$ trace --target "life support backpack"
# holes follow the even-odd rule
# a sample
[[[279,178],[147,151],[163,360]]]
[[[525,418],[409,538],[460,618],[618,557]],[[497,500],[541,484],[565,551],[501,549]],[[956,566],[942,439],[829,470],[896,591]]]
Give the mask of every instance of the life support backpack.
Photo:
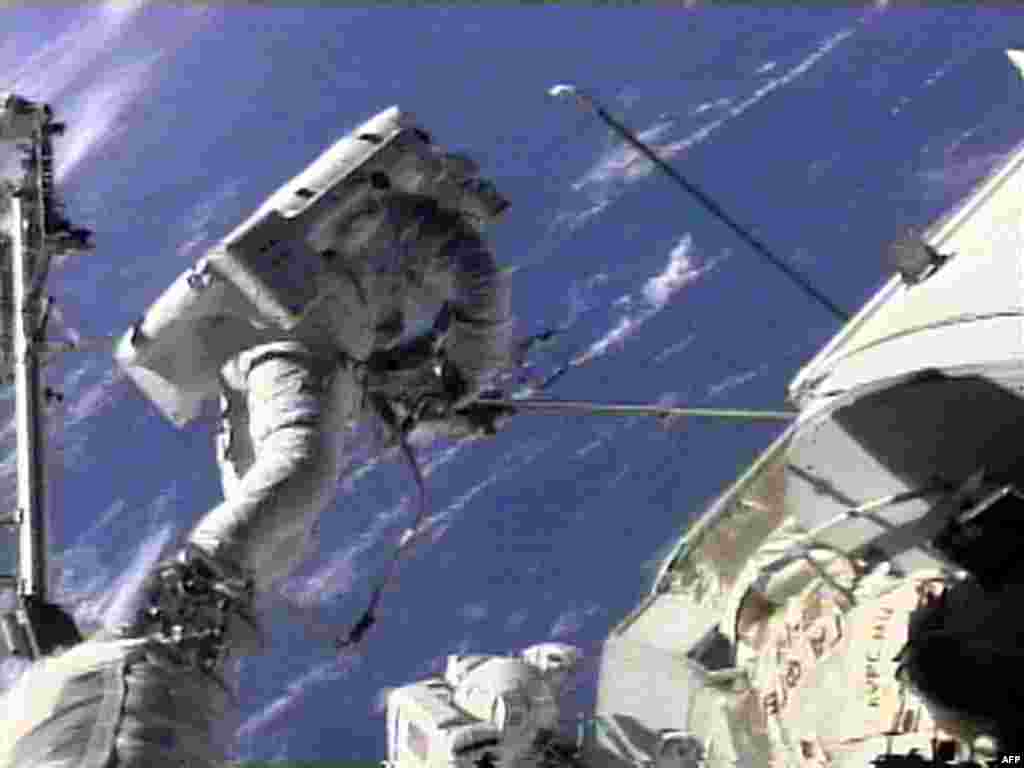
[[[296,327],[320,298],[330,261],[359,253],[358,233],[332,241],[331,251],[317,249],[322,229],[383,198],[427,201],[434,212],[455,215],[472,226],[481,229],[509,206],[491,183],[478,177],[476,165],[468,158],[443,152],[409,115],[392,106],[369,120],[335,143],[300,174],[277,190],[260,208],[175,281],[119,341],[114,355],[125,371],[165,416],[180,427],[195,417],[203,400],[218,393],[220,367],[238,352],[267,340],[259,328],[288,331]]]

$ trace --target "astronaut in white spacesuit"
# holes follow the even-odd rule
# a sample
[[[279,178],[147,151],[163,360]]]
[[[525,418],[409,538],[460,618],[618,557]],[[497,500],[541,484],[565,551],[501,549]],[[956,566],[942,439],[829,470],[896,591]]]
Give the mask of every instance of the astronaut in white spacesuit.
[[[225,500],[199,519],[182,551],[154,571],[150,584],[157,622],[177,623],[165,594],[194,579],[219,584],[233,594],[262,591],[293,569],[304,556],[318,517],[335,497],[347,428],[371,404],[386,409],[390,398],[373,397],[371,385],[390,375],[380,361],[392,364],[425,349],[441,351],[420,360],[440,386],[431,404],[443,419],[471,401],[512,357],[508,286],[482,238],[482,219],[462,206],[476,180],[451,181],[476,170],[469,160],[439,153],[419,129],[410,131],[404,117],[394,109],[382,113],[331,149],[274,196],[204,261],[158,301],[136,328],[129,353],[118,356],[142,388],[160,405],[151,382],[155,370],[179,390],[210,391],[190,382],[189,373],[223,359],[216,376],[222,403],[222,428],[216,446]],[[173,352],[146,352],[154,326],[170,339]],[[390,131],[398,150],[378,161],[372,151]],[[301,287],[287,269],[303,269]],[[136,632],[151,623],[145,611]],[[189,311],[203,321],[180,321]],[[366,170],[372,161],[389,172]],[[267,310],[268,295],[280,301]],[[168,335],[175,322],[185,328]],[[438,181],[422,182],[433,173]]]
[[[125,337],[115,353],[120,364],[163,413],[180,425],[196,415],[201,403],[220,392],[223,424],[216,445],[225,499],[199,519],[181,550],[152,568],[136,619],[119,630],[102,632],[54,656],[36,661],[0,702],[0,768],[56,768],[60,766],[220,766],[233,731],[226,659],[254,649],[261,637],[252,616],[254,599],[301,561],[318,518],[336,495],[348,427],[374,399],[373,386],[390,375],[381,361],[401,362],[407,350],[440,350],[421,359],[429,370],[431,417],[444,421],[467,407],[511,356],[508,288],[482,238],[483,223],[508,205],[473,178],[472,167],[440,153],[408,117],[392,107],[334,145],[171,286]],[[444,327],[431,323],[440,313]]]
[[[388,325],[359,323],[363,338],[345,342],[353,310],[323,301],[319,310],[283,338],[255,345],[230,360],[223,368],[222,428],[216,452],[226,499],[202,518],[189,537],[190,544],[225,564],[235,565],[255,578],[257,588],[264,588],[291,570],[303,556],[312,525],[336,493],[346,425],[360,415],[363,397],[362,354],[393,338],[404,314],[398,305],[409,299],[409,282],[424,280],[412,264],[397,276],[372,274],[363,282],[371,304],[362,311],[385,320]],[[445,347],[445,395],[452,405],[470,400],[507,359],[508,297],[495,264],[482,239],[455,216],[435,213],[430,236],[439,241],[429,247],[438,253],[429,268],[447,273],[455,285],[450,304],[452,317]],[[379,282],[389,283],[382,291]]]

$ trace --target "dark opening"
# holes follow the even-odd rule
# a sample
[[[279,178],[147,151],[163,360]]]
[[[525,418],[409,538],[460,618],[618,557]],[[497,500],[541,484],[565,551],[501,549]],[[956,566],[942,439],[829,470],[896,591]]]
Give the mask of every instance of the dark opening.
[[[1020,551],[1024,545],[1024,499],[1011,487],[1004,487],[951,522],[934,541],[934,545],[942,552],[971,573],[984,590],[996,590],[1002,585],[1008,571],[1018,563]]]
[[[707,670],[712,671],[727,669],[735,665],[735,654],[734,649],[728,638],[721,632],[717,624],[703,636],[686,655]]]
[[[931,275],[948,260],[949,256],[940,253],[927,243],[915,236],[909,235],[899,239],[890,245],[886,254],[889,265],[899,273],[904,282],[911,285],[920,282]]]
[[[489,737],[474,741],[452,749],[452,753],[457,756],[465,754],[481,748],[496,747],[500,744],[499,740],[493,737]]]

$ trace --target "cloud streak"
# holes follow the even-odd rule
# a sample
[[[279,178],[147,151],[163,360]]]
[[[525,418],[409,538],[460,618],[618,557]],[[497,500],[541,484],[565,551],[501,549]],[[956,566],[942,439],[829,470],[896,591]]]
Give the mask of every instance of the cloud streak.
[[[137,607],[143,582],[147,574],[169,545],[175,532],[175,526],[167,524],[148,537],[139,548],[131,563],[122,575],[116,580],[109,593],[106,608],[103,613],[103,626],[107,629],[113,629],[131,620]]]
[[[303,701],[314,688],[322,684],[343,679],[359,666],[362,657],[350,655],[341,655],[319,664],[289,683],[285,691],[258,712],[244,721],[236,733],[236,742],[249,742],[254,737],[277,729],[285,724],[290,716],[298,711]]]
[[[952,152],[947,151],[947,161],[943,167],[927,169],[918,173],[918,179],[924,184],[924,192],[928,197],[940,199],[951,193],[959,192],[970,188],[983,179],[1004,161],[1008,155],[1003,153],[990,153],[968,156],[963,159],[949,159]]]
[[[615,326],[571,362],[576,367],[619,348],[647,322],[662,310],[684,288],[715,268],[719,260],[714,260],[702,265],[693,253],[693,243],[690,235],[684,235],[676,244],[670,252],[667,265],[662,272],[648,279],[641,291],[643,302],[635,302],[631,299],[620,303],[626,308],[626,312],[620,316]]]
[[[85,158],[99,147],[123,135],[124,127],[118,124],[130,105],[147,89],[157,65],[165,56],[159,52],[104,74],[101,80],[88,87],[67,102],[61,111],[67,114],[71,129],[60,143],[57,157],[56,174],[58,182],[71,174]]]
[[[71,404],[67,409],[66,426],[72,427],[94,416],[117,400],[116,391],[118,386],[125,377],[123,372],[119,368],[111,366],[101,381],[85,390],[78,400]]]
[[[141,514],[129,514],[129,505],[122,499],[115,500],[104,512],[98,521],[76,539],[74,544],[53,559],[57,599],[70,605],[77,621],[83,626],[101,626],[112,628],[131,619],[145,574],[166,550],[179,530],[174,503],[177,493],[176,487],[172,484],[155,497]],[[140,523],[144,521],[144,538],[139,542]]]
[[[722,115],[681,139],[667,142],[661,141],[676,123],[671,120],[661,120],[637,134],[662,160],[668,160],[708,140],[726,124],[739,117],[772,93],[788,85],[805,74],[839,45],[856,32],[856,27],[847,27],[826,38],[807,56],[785,72],[769,79],[749,96],[735,104],[724,98],[702,104],[693,111],[694,116],[718,109]],[[655,164],[627,144],[617,144],[602,154],[591,168],[572,185],[574,191],[586,193],[589,203],[583,211],[560,213],[555,222],[574,231],[607,208],[622,192],[625,186],[649,176],[655,169]],[[759,76],[777,71],[777,63],[771,62],[774,66],[758,70]]]
[[[413,500],[413,496],[406,496],[397,504],[374,519],[369,529],[360,534],[356,540],[335,553],[309,577],[294,577],[288,580],[281,590],[282,595],[290,602],[300,607],[307,607],[326,602],[352,590],[358,578],[358,560],[376,546],[383,542],[387,534],[397,527],[395,523],[408,509]]]
[[[68,123],[69,131],[57,144],[56,176],[58,181],[66,179],[96,150],[121,136],[124,118],[165,68],[169,56],[207,20],[208,13],[187,12],[174,15],[175,22],[161,38],[163,45],[139,48],[133,59],[125,63],[129,32],[148,4],[145,0],[116,0],[100,6],[85,7],[68,30],[38,49],[7,74],[5,87],[28,98],[49,103],[56,109],[58,119]],[[4,164],[4,171],[11,171],[9,162]]]
[[[242,179],[230,179],[220,185],[213,195],[208,199],[194,206],[185,216],[184,226],[189,238],[180,244],[177,250],[179,257],[186,258],[192,255],[195,250],[209,239],[209,230],[215,214],[220,207],[225,203],[236,197],[243,183]]]
[[[572,606],[556,619],[548,634],[553,639],[563,639],[578,633],[589,618],[600,613],[601,607],[595,603],[589,603],[581,607]]]
[[[139,0],[118,0],[89,10],[87,18],[38,50],[7,76],[12,90],[33,99],[52,101],[76,84],[89,69],[114,46],[125,27],[130,24],[145,4]]]

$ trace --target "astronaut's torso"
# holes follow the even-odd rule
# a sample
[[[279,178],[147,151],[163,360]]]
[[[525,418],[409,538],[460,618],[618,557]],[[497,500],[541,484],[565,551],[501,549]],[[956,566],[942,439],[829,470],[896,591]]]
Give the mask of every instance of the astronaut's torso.
[[[451,277],[441,255],[443,245],[451,236],[451,232],[424,234],[419,230],[421,222],[385,199],[372,208],[333,222],[311,233],[308,239],[313,248],[328,255],[324,272],[316,278],[321,282],[316,303],[307,311],[299,325],[288,332],[282,332],[282,337],[300,341],[316,350],[340,351],[357,359],[365,359],[375,348],[391,346],[401,339],[428,327],[443,303],[451,294]]]

